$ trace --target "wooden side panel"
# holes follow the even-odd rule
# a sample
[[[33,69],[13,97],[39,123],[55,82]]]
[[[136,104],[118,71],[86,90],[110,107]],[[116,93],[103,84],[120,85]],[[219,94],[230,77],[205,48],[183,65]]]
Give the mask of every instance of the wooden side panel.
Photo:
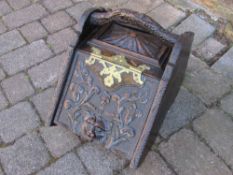
[[[168,64],[165,69],[164,73],[160,82],[159,87],[150,112],[140,139],[137,146],[133,157],[130,164],[130,168],[136,168],[139,164],[146,152],[145,148],[151,132],[152,130],[157,133],[166,115],[166,114],[174,100],[178,92],[184,76],[184,73],[186,69],[189,56],[193,39],[193,33],[183,33],[180,37],[176,43],[170,56]]]

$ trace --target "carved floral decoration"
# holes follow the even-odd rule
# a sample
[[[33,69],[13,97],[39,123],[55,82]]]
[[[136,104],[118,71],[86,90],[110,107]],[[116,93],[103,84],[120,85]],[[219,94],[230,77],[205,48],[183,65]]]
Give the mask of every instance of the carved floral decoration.
[[[73,79],[71,83],[68,91],[69,95],[64,102],[64,108],[66,112],[69,119],[70,125],[74,132],[88,140],[97,139],[104,143],[107,148],[117,145],[122,142],[126,141],[135,136],[135,130],[130,124],[139,118],[143,117],[142,111],[138,109],[138,105],[145,105],[148,101],[149,96],[148,91],[145,87],[138,88],[138,91],[129,92],[122,95],[115,93],[110,93],[103,89],[101,89],[93,83],[93,79],[89,72],[81,60],[78,64],[79,67],[75,70]],[[106,111],[106,106],[111,105],[115,106],[114,111]],[[92,104],[92,98],[99,99],[99,106]]]

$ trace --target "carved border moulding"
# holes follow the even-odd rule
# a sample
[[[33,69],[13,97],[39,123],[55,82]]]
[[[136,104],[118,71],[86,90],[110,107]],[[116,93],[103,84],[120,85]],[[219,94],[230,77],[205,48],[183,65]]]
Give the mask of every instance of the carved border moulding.
[[[148,140],[154,138],[158,132],[166,114],[173,102],[178,92],[183,79],[189,56],[194,34],[192,32],[188,32],[178,35],[171,33],[163,28],[151,18],[143,14],[133,11],[124,9],[112,10],[106,10],[102,8],[88,9],[80,19],[78,28],[79,32],[78,38],[75,46],[73,46],[70,57],[65,60],[63,72],[59,80],[54,99],[54,104],[50,116],[51,120],[49,125],[61,125],[69,129],[82,138],[88,141],[98,140],[108,149],[119,152],[125,157],[130,160],[130,166],[134,168],[138,167],[140,161],[146,154],[145,146],[150,146]]]

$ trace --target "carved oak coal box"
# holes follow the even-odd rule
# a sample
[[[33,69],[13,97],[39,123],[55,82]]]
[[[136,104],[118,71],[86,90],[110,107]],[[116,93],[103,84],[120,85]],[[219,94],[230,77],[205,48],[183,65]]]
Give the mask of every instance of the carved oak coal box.
[[[191,44],[193,40],[193,33],[189,32],[179,35],[171,33],[163,28],[149,17],[140,13],[124,9],[115,10],[95,9],[89,9],[83,15],[79,23],[80,35],[70,57],[64,65],[65,70],[59,82],[55,97],[55,103],[51,117],[51,125],[61,125],[68,128],[81,137],[89,141],[96,140],[102,143],[105,147],[122,154],[129,160],[131,168],[136,168],[145,150],[146,145],[151,132],[157,133],[168,110],[176,96],[183,78],[190,52]]]

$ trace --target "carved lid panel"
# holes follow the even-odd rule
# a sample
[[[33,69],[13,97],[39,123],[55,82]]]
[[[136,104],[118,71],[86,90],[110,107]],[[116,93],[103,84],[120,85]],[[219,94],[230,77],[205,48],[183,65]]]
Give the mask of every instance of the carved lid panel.
[[[80,50],[76,55],[75,59],[77,60],[73,74],[68,87],[67,93],[63,100],[59,117],[57,118],[57,122],[61,123],[83,138],[88,140],[97,139],[104,144],[106,148],[112,148],[123,152],[130,159],[133,153],[148,115],[149,110],[159,82],[158,80],[142,75],[143,84],[135,84],[127,86],[122,86],[115,88],[106,87],[98,74],[98,71],[89,68],[88,59],[90,59],[90,55]],[[99,69],[103,69],[102,64],[95,64],[95,67],[99,67]],[[117,81],[115,77],[113,81]]]

